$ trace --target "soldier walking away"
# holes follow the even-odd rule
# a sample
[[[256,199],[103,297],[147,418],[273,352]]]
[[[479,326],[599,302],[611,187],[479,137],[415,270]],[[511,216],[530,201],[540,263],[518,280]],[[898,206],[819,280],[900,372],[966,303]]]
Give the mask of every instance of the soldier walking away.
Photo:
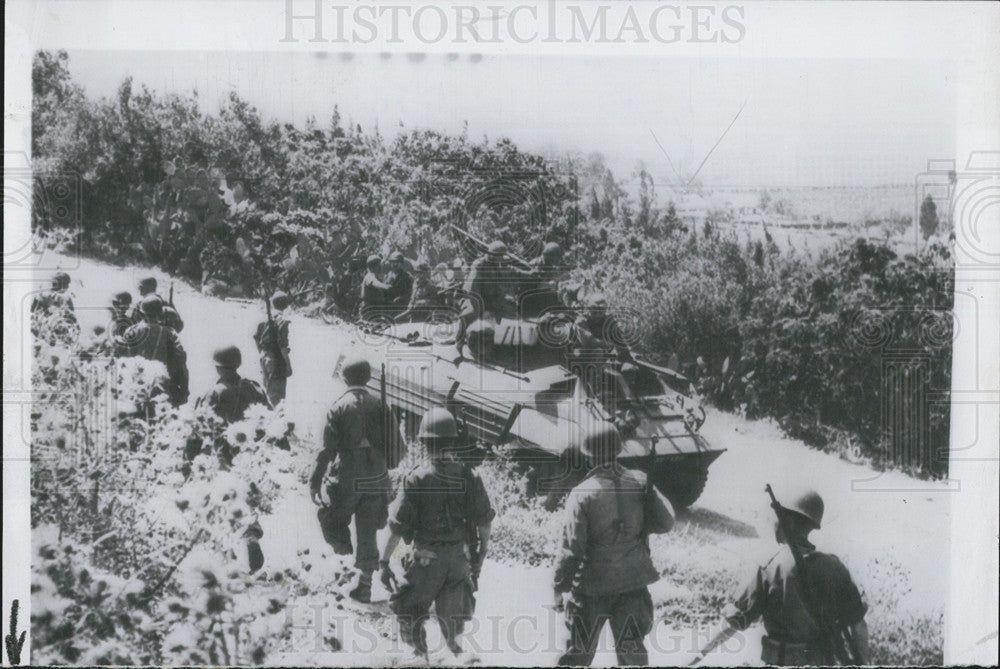
[[[274,407],[286,397],[287,380],[292,374],[290,359],[289,334],[289,322],[284,313],[285,308],[290,304],[290,298],[286,293],[279,291],[270,297],[270,306],[274,310],[268,309],[268,318],[257,326],[254,337],[259,352],[263,380],[269,402]]]
[[[427,645],[424,624],[432,604],[447,646],[461,662],[470,663],[476,660],[464,655],[458,639],[475,609],[474,594],[489,542],[491,523],[495,513],[481,478],[468,466],[455,458],[458,433],[455,419],[445,408],[435,408],[425,413],[417,436],[427,449],[431,461],[415,468],[405,477],[401,491],[393,503],[389,524],[391,533],[382,553],[380,565],[382,582],[391,593],[390,607],[398,619],[401,639],[423,658],[427,658]],[[398,583],[389,562],[401,539],[413,546],[412,555],[403,559],[404,575]]]
[[[675,522],[672,506],[648,481],[644,473],[623,468],[615,462],[622,447],[620,436],[612,424],[601,422],[589,429],[581,449],[593,468],[582,482],[573,489],[568,499],[561,551],[556,563],[554,593],[556,610],[565,610],[569,637],[566,651],[559,661],[560,665],[588,666],[592,663],[603,624],[610,621],[619,665],[648,665],[648,655],[643,641],[653,626],[653,607],[648,586],[660,579],[650,557],[648,534],[669,532]]]
[[[235,345],[216,349],[213,355],[218,377],[215,385],[204,395],[196,400],[196,408],[207,405],[218,416],[228,424],[244,419],[247,408],[252,405],[259,404],[270,407],[267,396],[259,384],[253,380],[241,377],[237,371],[242,362],[241,350]]]
[[[174,406],[179,406],[187,401],[189,394],[189,380],[186,362],[186,354],[174,330],[160,323],[164,306],[162,301],[157,295],[147,295],[139,304],[143,319],[126,330],[118,347],[120,356],[137,356],[163,363],[167,367],[168,381],[164,389]]]
[[[44,337],[51,343],[61,342],[70,343],[78,340],[80,332],[72,298],[68,291],[71,276],[64,272],[58,272],[51,278],[51,288],[34,297],[30,309],[32,320],[31,326],[32,334],[36,337]]]
[[[317,514],[324,538],[340,556],[353,553],[350,525],[353,516],[357,548],[355,565],[360,573],[358,584],[350,593],[351,598],[361,602],[370,602],[372,574],[378,566],[377,531],[386,526],[390,483],[386,470],[395,466],[400,440],[399,428],[388,406],[365,388],[371,376],[370,363],[361,356],[353,355],[343,363],[342,376],[348,387],[328,413],[323,436],[323,445],[311,478],[310,489],[312,499],[319,507]]]
[[[228,425],[244,419],[247,408],[256,404],[269,406],[267,398],[261,386],[254,381],[241,377],[237,371],[242,361],[241,352],[235,345],[216,349],[213,358],[219,378],[214,387],[196,401],[196,407],[207,406]],[[263,529],[255,518],[243,533],[247,548],[250,572],[254,573],[263,566],[264,558],[259,542],[263,535]],[[193,451],[186,454],[190,457],[196,455]],[[231,460],[232,454],[231,450],[226,458]]]
[[[758,619],[762,619],[766,633],[763,638],[761,659],[768,665],[799,666],[817,666],[839,664],[865,665],[869,661],[868,630],[864,618],[867,608],[848,570],[835,555],[819,552],[809,540],[809,533],[820,528],[824,510],[823,499],[814,491],[808,489],[786,497],[786,502],[772,501],[778,516],[775,526],[775,540],[784,546],[754,572],[724,611],[725,624],[689,665],[696,664],[710,652]]]
[[[140,307],[143,299],[150,296],[154,296],[160,299],[162,306],[159,322],[179,333],[183,330],[184,323],[173,304],[172,293],[169,300],[165,300],[156,292],[158,284],[155,277],[147,277],[140,280],[138,287],[141,300],[132,310],[130,317],[134,322],[142,320],[145,316]]]

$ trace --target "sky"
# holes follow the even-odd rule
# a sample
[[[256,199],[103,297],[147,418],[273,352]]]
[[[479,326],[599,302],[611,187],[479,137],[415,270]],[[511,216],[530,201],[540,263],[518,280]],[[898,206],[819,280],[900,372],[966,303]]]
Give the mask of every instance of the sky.
[[[470,137],[508,137],[528,151],[602,153],[619,177],[627,178],[641,161],[659,184],[675,184],[690,177],[708,155],[698,177],[704,185],[745,187],[864,186],[911,183],[929,160],[955,155],[955,84],[947,63],[935,61],[764,59],[665,57],[476,56],[231,52],[163,52],[70,50],[70,71],[91,96],[111,96],[125,75],[158,91],[197,92],[206,112],[215,109],[233,90],[256,106],[265,117],[300,124],[311,115],[324,127],[337,104],[344,119],[390,136],[404,129],[426,128],[459,133],[467,122]]]

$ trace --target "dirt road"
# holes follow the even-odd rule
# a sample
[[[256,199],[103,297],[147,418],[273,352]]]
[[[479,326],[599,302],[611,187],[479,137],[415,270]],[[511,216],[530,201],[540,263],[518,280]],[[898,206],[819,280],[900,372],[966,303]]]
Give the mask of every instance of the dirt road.
[[[729,536],[736,527],[744,540],[730,544],[740,562],[757,543],[766,550],[772,517],[762,488],[767,481],[780,491],[802,481],[815,486],[828,502],[823,530],[815,536],[818,547],[834,550],[852,567],[884,563],[908,572],[910,591],[899,605],[918,610],[942,606],[947,592],[950,484],[921,482],[897,473],[882,474],[813,449],[785,437],[773,425],[711,410],[702,432],[711,443],[729,449],[713,466],[707,487],[687,520]],[[486,664],[553,665],[562,646],[562,624],[550,609],[550,569],[486,563],[478,596],[477,625],[469,643]],[[332,376],[339,355],[357,341],[353,330],[293,314],[291,328],[291,358],[295,375],[289,380],[287,414],[296,421],[303,448],[313,453],[326,408],[338,397],[342,384]],[[222,345],[235,344],[243,351],[243,375],[260,380],[260,373],[251,333],[264,315],[263,305],[210,298],[176,281],[173,299],[186,324],[180,338],[188,354],[192,399],[207,391],[214,379],[211,351]],[[344,650],[334,654],[305,641],[302,649],[283,655],[282,663],[377,665],[388,661],[392,642],[371,630],[385,631],[384,604],[358,611],[340,622]],[[92,325],[106,323],[109,298],[117,290],[134,290],[140,277],[152,274],[158,277],[162,296],[169,292],[170,278],[156,271],[119,268],[84,260],[73,274],[71,289],[85,336]],[[308,548],[316,556],[325,550],[306,489],[291,493],[265,522],[264,550],[270,566],[278,566]],[[652,662],[672,664],[687,660],[697,640],[692,631],[667,620],[659,620],[652,641]],[[748,635],[740,648],[708,658],[708,664],[737,664],[754,659],[759,651],[759,632]],[[615,664],[605,639],[595,664]],[[685,585],[660,582],[654,596]],[[303,610],[329,602],[301,602]],[[67,258],[64,266],[76,266],[76,260]],[[331,615],[346,613],[331,606]]]

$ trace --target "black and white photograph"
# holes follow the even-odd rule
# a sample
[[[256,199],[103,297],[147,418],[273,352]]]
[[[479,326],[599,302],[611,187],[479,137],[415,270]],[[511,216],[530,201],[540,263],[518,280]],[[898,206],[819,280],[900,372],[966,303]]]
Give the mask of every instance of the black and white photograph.
[[[997,664],[1000,404],[1000,6],[990,3],[691,3],[529,0],[492,3],[279,0],[197,2],[19,2],[7,5],[5,40],[3,582],[4,661],[10,665],[387,666],[920,666]]]

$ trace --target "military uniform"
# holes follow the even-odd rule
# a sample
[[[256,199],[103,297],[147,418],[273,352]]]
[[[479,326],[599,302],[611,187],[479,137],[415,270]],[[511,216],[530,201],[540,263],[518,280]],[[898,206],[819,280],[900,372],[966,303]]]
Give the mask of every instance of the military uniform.
[[[384,311],[387,303],[387,292],[390,287],[387,283],[381,281],[373,270],[369,269],[363,279],[360,291],[360,301],[359,314],[362,319],[370,319]]]
[[[162,303],[161,313],[154,318],[157,323],[169,327],[178,333],[183,330],[184,323],[176,309],[166,300],[156,292],[157,284],[156,279],[152,277],[146,277],[139,282],[140,296],[144,299],[148,297],[157,297]],[[129,317],[134,323],[147,318],[141,308],[142,299],[133,308]]]
[[[219,379],[211,390],[197,400],[196,407],[207,406],[226,422],[231,423],[243,420],[248,407],[257,404],[270,406],[266,395],[262,387],[255,381],[241,377],[236,373],[235,378]]]
[[[330,504],[321,506],[317,514],[325,540],[340,554],[352,553],[350,521],[354,518],[357,543],[356,568],[369,575],[378,567],[377,531],[385,526],[387,519],[389,481],[387,470],[398,444],[399,434],[388,407],[359,383],[349,387],[328,413],[323,438],[323,449],[320,453],[311,480],[311,489],[315,496],[325,482]]]
[[[387,278],[388,287],[385,294],[386,302],[397,307],[402,307],[406,306],[411,296],[413,290],[414,278],[403,266],[403,256],[397,252],[390,256],[390,261],[394,265]]]
[[[283,314],[277,313],[270,320],[266,320],[258,324],[254,337],[260,356],[262,375],[267,396],[272,406],[276,405],[286,397],[287,379],[291,374],[290,366],[285,362],[289,355],[289,322]]]
[[[186,402],[189,395],[188,382],[188,372],[186,364],[186,353],[173,329],[155,322],[157,314],[146,314],[152,317],[136,324],[126,330],[117,346],[119,356],[137,356],[161,362],[166,366],[169,379],[164,389],[176,407]],[[156,300],[156,297],[147,297],[146,300]]]
[[[417,467],[405,477],[400,495],[394,500],[390,515],[390,527],[405,541],[413,545],[413,555],[404,560],[405,573],[390,600],[390,608],[399,617],[401,639],[424,655],[427,650],[424,622],[432,604],[447,643],[451,648],[474,612],[473,573],[468,546],[470,525],[478,527],[491,522],[495,514],[481,478],[464,464],[444,457]]]
[[[643,639],[652,630],[653,608],[647,586],[660,578],[650,559],[647,534],[668,531],[674,523],[671,504],[651,486],[643,473],[611,465],[601,465],[593,469],[585,480],[571,492],[567,505],[568,520],[564,528],[562,545],[555,572],[555,591],[561,593],[572,593],[566,607],[569,636],[566,652],[559,661],[559,665],[589,665],[593,659],[601,628],[606,621],[610,622],[619,662],[624,665],[643,665],[649,662]]]
[[[789,550],[783,548],[757,569],[742,587],[732,603],[728,605],[723,614],[729,624],[737,630],[744,630],[758,619],[762,619],[766,633],[763,643],[762,660],[770,665],[833,665],[836,659],[823,650],[820,631],[804,603],[802,592],[802,577]],[[864,618],[867,608],[858,589],[846,568],[836,556],[815,551],[815,546],[807,542],[800,542],[810,584],[818,605],[825,607],[825,617],[839,627],[851,627]]]
[[[43,292],[33,298],[30,309],[32,334],[36,337],[45,337],[52,345],[58,342],[70,344],[79,339],[80,330],[75,313],[72,297],[67,291],[70,281],[68,273],[60,272],[53,277],[51,289]]]

